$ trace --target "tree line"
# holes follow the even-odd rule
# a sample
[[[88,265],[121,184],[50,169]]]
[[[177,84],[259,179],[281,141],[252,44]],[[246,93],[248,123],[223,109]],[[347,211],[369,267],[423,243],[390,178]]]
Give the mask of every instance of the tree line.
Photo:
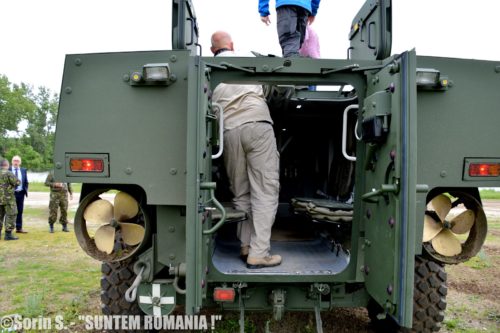
[[[0,74],[0,156],[6,158],[10,161],[15,154],[21,156],[23,166],[34,171],[45,171],[53,168],[53,149],[55,133],[55,126],[58,108],[59,96],[44,86],[36,88],[24,83],[19,84],[11,83],[6,76]]]

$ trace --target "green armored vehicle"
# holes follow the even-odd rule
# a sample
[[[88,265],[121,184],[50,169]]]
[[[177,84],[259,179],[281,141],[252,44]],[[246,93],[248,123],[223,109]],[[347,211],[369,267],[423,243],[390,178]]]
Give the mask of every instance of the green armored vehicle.
[[[318,332],[322,331],[321,313],[340,307],[367,307],[372,320],[383,329],[439,330],[446,306],[446,275],[444,265],[461,263],[476,255],[485,240],[487,224],[477,187],[500,187],[500,152],[495,138],[500,120],[498,87],[500,83],[500,62],[416,56],[415,50],[391,56],[391,1],[368,0],[352,22],[347,60],[267,57],[202,57],[197,42],[198,28],[192,3],[188,0],[173,0],[172,51],[67,55],[57,125],[55,152],[56,177],[62,181],[83,183],[80,203],[75,220],[75,232],[82,249],[102,263],[102,301],[104,314],[129,314],[168,315],[178,306],[191,315],[213,306],[230,311],[269,311],[278,319],[287,311],[315,311]],[[251,270],[240,260],[236,229],[247,215],[230,207],[232,198],[222,160],[222,121],[216,116],[224,110],[211,101],[213,91],[220,82],[263,85],[273,121],[280,156],[280,202],[271,240],[273,251],[284,257],[280,266]]]

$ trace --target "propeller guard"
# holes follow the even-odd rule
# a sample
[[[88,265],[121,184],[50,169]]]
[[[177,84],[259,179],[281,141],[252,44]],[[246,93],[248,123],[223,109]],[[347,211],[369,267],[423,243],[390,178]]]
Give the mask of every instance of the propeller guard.
[[[475,220],[469,232],[467,239],[461,243],[462,250],[459,254],[452,256],[446,256],[438,253],[433,247],[430,241],[423,243],[424,252],[434,260],[444,264],[458,264],[467,261],[476,255],[480,250],[485,240],[487,232],[487,219],[481,204],[476,198],[465,192],[455,191],[448,191],[447,193],[464,204],[465,208],[473,211],[475,215]],[[428,198],[428,203],[438,196],[443,193],[438,193],[431,198]]]
[[[148,241],[150,233],[150,227],[149,220],[146,213],[139,203],[139,211],[133,221],[143,226],[145,230],[143,239],[136,245],[126,247],[125,250],[119,251],[114,251],[110,254],[100,250],[97,247],[94,238],[89,235],[87,227],[87,223],[84,217],[84,213],[87,207],[92,203],[100,199],[100,195],[112,189],[100,189],[91,192],[81,201],[75,215],[74,226],[76,237],[80,246],[88,255],[97,260],[104,262],[115,262],[124,260],[131,257],[139,251]]]

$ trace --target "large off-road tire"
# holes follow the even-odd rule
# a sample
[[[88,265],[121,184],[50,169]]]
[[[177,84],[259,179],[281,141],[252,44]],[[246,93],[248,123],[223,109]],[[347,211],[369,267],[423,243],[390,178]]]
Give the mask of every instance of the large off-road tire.
[[[401,328],[389,317],[383,320],[377,319],[377,314],[381,313],[381,307],[373,301],[369,301],[368,312],[374,329],[379,332],[436,332],[440,330],[442,322],[444,318],[444,311],[446,308],[447,282],[447,275],[443,265],[422,257],[417,256],[415,259],[415,275],[413,311],[413,325],[412,329]]]
[[[446,308],[447,283],[447,276],[444,265],[418,256],[415,259],[415,279],[413,319],[413,331],[418,332],[436,332],[441,328],[441,324],[444,319],[444,312]]]
[[[126,291],[132,284],[136,276],[133,270],[133,262],[129,260],[109,263],[103,263],[101,267],[102,276],[101,279],[101,301],[102,313],[105,315],[138,315],[142,313],[138,305],[137,300],[132,303],[127,302],[124,296]]]

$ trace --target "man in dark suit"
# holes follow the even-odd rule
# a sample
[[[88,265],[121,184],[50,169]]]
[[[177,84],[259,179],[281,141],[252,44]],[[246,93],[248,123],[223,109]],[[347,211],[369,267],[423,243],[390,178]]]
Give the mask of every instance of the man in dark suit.
[[[22,168],[21,165],[22,162],[20,156],[15,155],[12,159],[12,164],[9,169],[20,181],[20,185],[15,188],[15,195],[17,207],[18,212],[16,222],[16,233],[26,233],[28,232],[23,230],[23,222],[22,217],[24,206],[24,200],[28,195],[28,186],[29,186],[26,168]]]

